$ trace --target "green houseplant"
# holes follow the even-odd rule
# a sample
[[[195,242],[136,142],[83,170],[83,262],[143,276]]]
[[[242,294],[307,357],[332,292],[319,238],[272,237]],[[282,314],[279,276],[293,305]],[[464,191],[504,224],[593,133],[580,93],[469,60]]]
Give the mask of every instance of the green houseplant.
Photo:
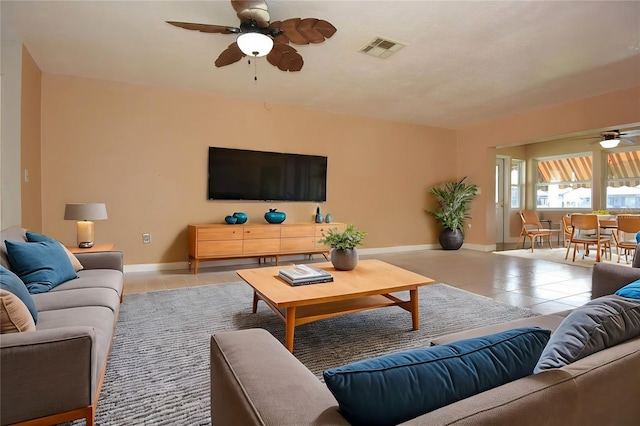
[[[350,270],[354,269],[358,261],[358,255],[356,247],[361,244],[362,240],[367,234],[366,232],[357,230],[353,224],[349,224],[342,233],[336,228],[331,228],[327,230],[327,234],[323,234],[323,238],[319,240],[319,243],[328,245],[332,248],[330,258],[333,265],[337,270]]]
[[[446,182],[442,186],[430,188],[429,192],[436,197],[439,205],[439,209],[432,211],[428,211],[441,225],[443,229],[439,237],[439,241],[444,250],[458,250],[462,245],[464,237],[463,231],[465,220],[470,218],[468,211],[470,202],[478,191],[478,186],[474,184],[468,184],[464,183],[465,177],[457,182]]]

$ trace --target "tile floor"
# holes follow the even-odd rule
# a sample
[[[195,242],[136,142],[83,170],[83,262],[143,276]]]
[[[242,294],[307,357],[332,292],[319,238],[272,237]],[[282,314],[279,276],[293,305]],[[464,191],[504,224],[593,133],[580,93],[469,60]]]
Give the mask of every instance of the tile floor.
[[[367,256],[361,258],[376,258],[429,277],[441,282],[513,305],[532,309],[538,313],[545,314],[564,310],[579,306],[590,300],[591,280],[591,268],[555,263],[542,260],[533,260],[462,249],[457,251],[427,250]],[[198,276],[185,270],[125,273],[125,294],[228,282],[240,280],[234,270],[245,268],[258,267],[257,261],[252,265],[241,265],[200,268]],[[324,261],[324,257],[316,255],[313,261],[318,262]]]

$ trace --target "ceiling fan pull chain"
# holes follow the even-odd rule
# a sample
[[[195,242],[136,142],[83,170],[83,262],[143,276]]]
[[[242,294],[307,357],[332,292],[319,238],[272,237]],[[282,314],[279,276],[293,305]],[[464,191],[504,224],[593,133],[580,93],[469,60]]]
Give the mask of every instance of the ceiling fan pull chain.
[[[257,61],[258,60],[254,61],[254,83],[257,84]]]

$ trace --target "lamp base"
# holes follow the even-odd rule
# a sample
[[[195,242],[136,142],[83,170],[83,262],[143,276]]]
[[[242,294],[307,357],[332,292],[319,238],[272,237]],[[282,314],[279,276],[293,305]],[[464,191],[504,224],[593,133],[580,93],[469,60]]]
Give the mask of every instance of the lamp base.
[[[79,248],[89,248],[93,247],[94,243],[92,242],[79,242],[78,245]]]
[[[94,243],[94,222],[84,220],[86,221],[77,221],[77,243],[78,247],[83,248],[91,248]]]

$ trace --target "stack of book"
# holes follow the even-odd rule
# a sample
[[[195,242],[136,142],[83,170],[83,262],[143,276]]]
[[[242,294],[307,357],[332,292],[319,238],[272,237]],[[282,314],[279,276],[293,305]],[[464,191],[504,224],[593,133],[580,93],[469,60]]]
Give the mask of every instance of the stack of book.
[[[279,275],[284,281],[293,286],[321,283],[332,282],[333,278],[331,274],[318,268],[308,265],[293,265],[293,268],[283,269],[279,270]]]

